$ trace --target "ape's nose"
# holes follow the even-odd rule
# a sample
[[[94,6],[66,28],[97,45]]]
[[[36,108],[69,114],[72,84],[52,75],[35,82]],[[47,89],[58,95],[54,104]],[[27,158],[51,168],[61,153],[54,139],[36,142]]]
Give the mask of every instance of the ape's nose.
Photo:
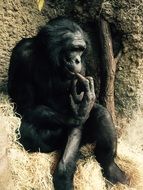
[[[82,63],[81,62],[81,57],[80,56],[76,56],[74,60],[72,61],[76,64]]]
[[[81,57],[77,55],[71,62],[71,68],[73,71],[74,72],[79,73],[81,70],[82,65],[81,62]]]
[[[71,72],[78,73],[81,71],[81,67],[82,67],[80,60],[77,59],[71,62],[70,63],[69,65],[68,63],[68,68]]]
[[[75,73],[79,73],[81,71],[82,65],[81,61],[81,57],[78,53],[78,56],[77,53],[73,52],[75,53],[73,53],[67,58],[66,59],[66,66],[69,70],[70,71]]]

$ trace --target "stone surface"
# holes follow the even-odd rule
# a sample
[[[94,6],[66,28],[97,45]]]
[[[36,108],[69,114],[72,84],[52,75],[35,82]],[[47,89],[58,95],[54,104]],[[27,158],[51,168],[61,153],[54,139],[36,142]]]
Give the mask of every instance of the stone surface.
[[[120,41],[123,45],[123,53],[121,58],[118,63],[117,68],[115,88],[115,96],[117,115],[123,117],[132,118],[133,114],[139,109],[143,110],[143,42],[142,38],[143,34],[143,21],[142,17],[143,13],[143,0],[132,0],[128,1],[124,0],[120,1],[116,0],[109,0],[103,1],[102,6],[99,0],[80,1],[82,0],[72,2],[68,0],[64,1],[62,0],[56,1],[58,0],[49,0],[46,5],[41,12],[37,9],[36,1],[12,0],[2,0],[0,3],[0,73],[0,88],[2,92],[5,89],[7,81],[7,73],[8,67],[11,51],[14,46],[21,38],[25,37],[29,37],[35,35],[38,27],[46,22],[50,19],[55,17],[58,15],[66,15],[73,18],[78,22],[84,25],[84,28],[91,33],[92,36],[94,36],[94,30],[96,34],[97,27],[92,27],[96,19],[100,14],[104,16],[114,27],[121,35]],[[91,28],[86,28],[85,22],[92,23]],[[96,60],[97,65],[100,61],[97,54],[95,56]],[[98,93],[98,87],[99,81],[96,88]],[[91,42],[96,44],[96,40]],[[98,50],[97,46],[94,51]]]

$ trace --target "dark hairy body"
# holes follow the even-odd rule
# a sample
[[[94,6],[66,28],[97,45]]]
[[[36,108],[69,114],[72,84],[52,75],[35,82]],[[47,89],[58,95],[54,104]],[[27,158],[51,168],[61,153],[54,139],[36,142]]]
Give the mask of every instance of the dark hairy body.
[[[116,164],[114,160],[116,156],[117,144],[117,138],[115,128],[109,113],[104,107],[96,103],[95,99],[94,82],[93,78],[91,76],[87,76],[88,67],[85,62],[88,58],[88,51],[90,51],[90,45],[89,40],[81,28],[75,23],[65,18],[57,18],[52,20],[45,26],[41,28],[36,36],[32,38],[23,39],[17,44],[13,50],[10,63],[8,79],[8,92],[13,102],[15,102],[15,108],[16,112],[22,115],[22,120],[20,128],[21,137],[20,141],[27,150],[32,152],[39,151],[47,153],[56,150],[61,150],[61,157],[53,176],[54,186],[56,190],[73,190],[73,176],[76,168],[76,164],[80,147],[86,143],[96,143],[96,147],[94,152],[97,160],[103,169],[103,174],[107,179],[113,183],[122,182],[120,183],[125,183],[126,179],[125,175]]]

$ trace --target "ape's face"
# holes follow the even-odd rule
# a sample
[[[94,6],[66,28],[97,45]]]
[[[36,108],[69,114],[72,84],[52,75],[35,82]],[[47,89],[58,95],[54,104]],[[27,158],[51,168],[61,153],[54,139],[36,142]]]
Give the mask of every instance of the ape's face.
[[[84,51],[86,48],[86,43],[84,39],[84,36],[79,32],[73,33],[69,32],[69,33],[64,34],[63,39],[64,39],[64,43],[62,53],[62,62],[63,68],[67,76],[70,77],[74,76],[77,72],[78,73],[84,74],[84,70],[83,57]]]

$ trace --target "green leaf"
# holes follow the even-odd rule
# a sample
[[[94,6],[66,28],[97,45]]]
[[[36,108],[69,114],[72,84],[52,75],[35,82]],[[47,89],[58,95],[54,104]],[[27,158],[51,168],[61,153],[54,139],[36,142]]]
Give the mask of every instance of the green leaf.
[[[46,1],[42,0],[37,0],[37,3],[39,11],[41,11],[44,5],[44,2]]]

